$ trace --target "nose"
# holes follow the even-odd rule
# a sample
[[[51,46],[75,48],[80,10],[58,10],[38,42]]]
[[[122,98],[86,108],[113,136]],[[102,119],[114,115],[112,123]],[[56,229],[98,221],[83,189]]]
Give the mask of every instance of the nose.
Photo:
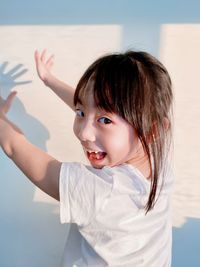
[[[96,136],[94,127],[90,121],[84,121],[86,122],[79,123],[74,125],[74,130],[75,134],[78,138],[80,141],[87,142],[85,141],[94,142],[96,140]]]

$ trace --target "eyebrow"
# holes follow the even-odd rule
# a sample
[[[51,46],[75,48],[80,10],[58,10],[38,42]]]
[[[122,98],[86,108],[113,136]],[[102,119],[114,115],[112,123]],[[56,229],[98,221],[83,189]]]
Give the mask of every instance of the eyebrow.
[[[82,100],[78,97],[76,102],[78,102],[75,104],[79,104],[83,105],[83,104]]]

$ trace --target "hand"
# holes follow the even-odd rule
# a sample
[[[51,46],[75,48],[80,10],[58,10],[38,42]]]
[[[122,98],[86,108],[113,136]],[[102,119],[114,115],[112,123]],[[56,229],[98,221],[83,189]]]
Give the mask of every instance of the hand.
[[[8,112],[11,106],[15,96],[16,96],[17,92],[15,91],[14,91],[10,93],[6,99],[3,99],[0,95],[0,115],[5,114]]]
[[[38,75],[42,81],[46,84],[48,84],[48,80],[51,75],[51,69],[54,63],[54,55],[51,55],[46,61],[46,50],[43,50],[42,53],[40,53],[36,50],[34,55],[35,57],[36,68],[37,70]]]

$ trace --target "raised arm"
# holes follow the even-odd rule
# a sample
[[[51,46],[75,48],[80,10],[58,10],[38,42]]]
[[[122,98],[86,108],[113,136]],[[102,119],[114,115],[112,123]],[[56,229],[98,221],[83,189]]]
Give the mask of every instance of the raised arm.
[[[47,86],[60,98],[73,110],[74,110],[73,100],[74,94],[75,89],[63,82],[56,78],[51,72],[51,68],[54,62],[54,55],[50,56],[46,61],[46,50],[45,50],[40,54],[36,49],[35,53],[35,57],[36,67],[38,75],[43,82]]]
[[[16,94],[15,92],[12,92],[5,101],[0,96],[0,145],[6,154],[21,170],[34,184],[49,195],[58,200],[59,200],[59,175],[60,171],[61,163],[40,149],[28,142],[22,132],[18,127],[8,120],[5,114],[9,109],[14,98]]]

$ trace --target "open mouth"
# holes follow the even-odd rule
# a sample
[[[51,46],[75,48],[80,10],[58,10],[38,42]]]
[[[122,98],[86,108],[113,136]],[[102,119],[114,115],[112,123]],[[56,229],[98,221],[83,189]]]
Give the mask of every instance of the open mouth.
[[[98,151],[87,151],[87,156],[90,161],[95,161],[104,159],[107,154],[106,152]]]

